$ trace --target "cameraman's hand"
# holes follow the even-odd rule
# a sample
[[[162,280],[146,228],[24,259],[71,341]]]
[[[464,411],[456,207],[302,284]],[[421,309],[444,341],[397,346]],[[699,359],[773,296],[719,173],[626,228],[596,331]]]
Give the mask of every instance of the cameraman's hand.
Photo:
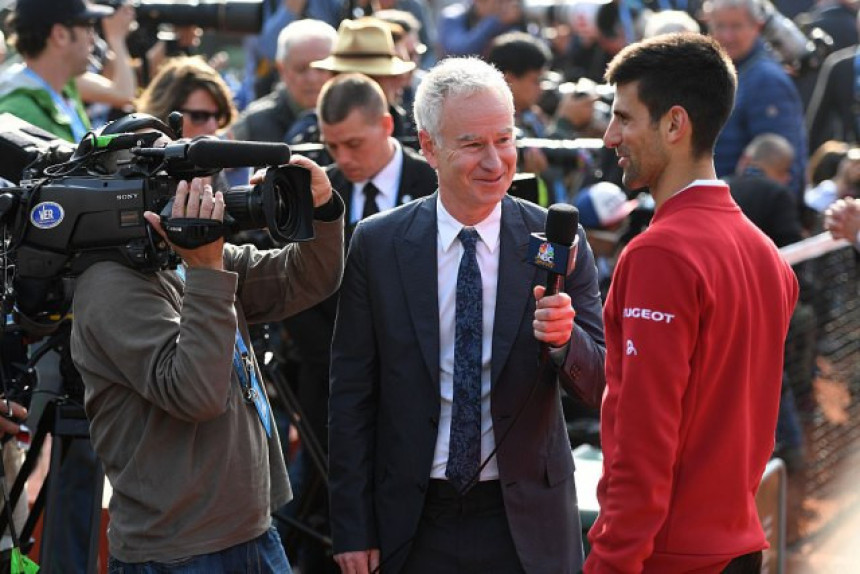
[[[0,408],[4,409],[0,418],[0,431],[3,435],[19,433],[20,428],[18,421],[24,421],[28,415],[27,409],[15,402],[4,399],[0,402]]]
[[[318,207],[327,203],[332,198],[332,186],[324,170],[314,161],[306,157],[299,155],[291,155],[289,165],[296,165],[311,171],[311,187],[314,203],[314,207]],[[258,170],[251,178],[249,182],[251,185],[263,182],[265,175],[265,170]]]
[[[186,181],[182,181],[178,184],[170,218],[197,218],[223,221],[225,207],[223,195],[220,191],[214,194],[211,185],[205,184],[201,178],[194,178],[189,185]],[[188,267],[197,267],[223,270],[223,237],[217,240],[194,249],[184,249],[170,243],[165,232],[162,228],[159,215],[146,210],[144,217],[183,260]]]

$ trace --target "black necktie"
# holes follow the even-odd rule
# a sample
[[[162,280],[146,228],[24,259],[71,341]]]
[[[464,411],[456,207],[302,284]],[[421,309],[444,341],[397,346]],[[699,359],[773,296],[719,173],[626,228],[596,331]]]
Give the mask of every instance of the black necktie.
[[[477,231],[473,228],[464,228],[458,236],[464,249],[458,271],[456,289],[454,364],[452,416],[446,477],[462,494],[472,486],[471,482],[476,476],[480,465],[481,447],[481,383],[483,338],[482,315],[482,281],[476,255]]]
[[[378,188],[369,180],[363,188],[363,193],[365,197],[364,205],[362,215],[362,219],[366,218],[380,211],[376,199],[380,192]]]

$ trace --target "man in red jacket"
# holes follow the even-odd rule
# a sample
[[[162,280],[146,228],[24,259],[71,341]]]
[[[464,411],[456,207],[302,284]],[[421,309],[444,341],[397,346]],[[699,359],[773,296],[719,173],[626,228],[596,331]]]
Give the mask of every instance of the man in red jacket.
[[[603,138],[607,147],[615,149],[628,189],[650,188],[657,208],[650,228],[630,243],[617,263],[604,311],[607,344],[606,385],[600,425],[605,467],[597,490],[601,513],[589,535],[592,548],[584,572],[646,572],[759,573],[765,538],[756,513],[755,494],[774,444],[786,331],[798,295],[797,278],[771,242],[742,215],[726,184],[716,179],[713,157],[714,143],[732,108],[737,77],[730,59],[712,39],[697,35],[660,36],[625,48],[610,63],[605,78],[617,88],[611,121]]]

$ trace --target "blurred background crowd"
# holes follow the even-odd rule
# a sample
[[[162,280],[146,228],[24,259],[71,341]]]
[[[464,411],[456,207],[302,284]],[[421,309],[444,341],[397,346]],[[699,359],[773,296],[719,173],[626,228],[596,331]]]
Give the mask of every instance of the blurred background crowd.
[[[131,0],[98,0],[115,10],[111,16],[73,24],[68,39],[35,38],[22,18],[5,19],[16,3],[0,1],[5,39],[0,45],[0,108],[74,143],[86,132],[132,112],[145,112],[166,121],[173,110],[182,112],[182,137],[210,136],[238,140],[284,142],[326,166],[347,202],[349,224],[369,213],[350,208],[350,194],[363,190],[389,160],[390,145],[417,151],[418,145],[411,109],[415,90],[426,70],[445,57],[471,55],[488,60],[503,72],[513,92],[520,153],[518,177],[511,192],[544,205],[562,201],[576,205],[598,261],[602,290],[608,288],[616,255],[649,221],[654,207],[646,190],[625,190],[613,151],[604,148],[600,139],[610,118],[613,92],[602,80],[607,62],[629,42],[667,32],[700,32],[715,37],[736,64],[739,83],[735,107],[716,147],[717,174],[731,182],[732,194],[745,213],[781,248],[821,232],[826,210],[839,200],[860,211],[860,147],[860,66],[858,4],[855,0],[424,0]],[[328,352],[334,306],[325,305],[284,325],[270,325],[258,333],[270,375],[286,381],[279,406],[297,499],[281,513],[282,537],[297,569],[305,573],[335,571],[327,550],[325,467],[313,461],[325,459]],[[799,538],[807,455],[804,419],[813,379],[821,372],[815,333],[790,337],[776,454],[785,460],[796,488],[789,538]],[[335,99],[328,108],[318,102],[322,88],[335,75],[361,73],[378,84],[392,119],[374,145],[374,119],[351,126],[350,105]],[[66,106],[81,101],[85,116],[76,121],[74,111],[49,121],[20,97],[29,85],[21,70],[29,67],[59,78]],[[572,443],[597,443],[597,415],[572,402],[566,405]],[[806,295],[797,312],[797,324],[814,322],[816,276],[801,277]],[[434,190],[426,185],[376,202],[373,196],[351,205],[385,209]],[[249,169],[225,170],[214,183],[222,188],[247,183]],[[45,11],[66,4],[33,1]],[[241,240],[269,242],[259,234]]]

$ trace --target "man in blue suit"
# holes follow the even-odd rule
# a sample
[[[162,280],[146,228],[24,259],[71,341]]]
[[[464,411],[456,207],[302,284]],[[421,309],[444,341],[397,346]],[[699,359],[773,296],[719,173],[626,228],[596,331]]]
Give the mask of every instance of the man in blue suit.
[[[492,66],[476,59],[449,59],[432,70],[418,88],[415,107],[421,147],[429,163],[438,171],[439,188],[436,194],[361,221],[352,237],[332,346],[330,415],[330,465],[331,519],[335,558],[343,572],[368,573],[382,563],[382,572],[574,573],[582,566],[582,549],[571,453],[560,404],[561,389],[588,386],[600,397],[603,386],[604,343],[595,264],[582,229],[575,270],[566,277],[564,292],[544,297],[543,274],[525,261],[530,234],[545,228],[546,210],[507,195],[516,166],[512,95],[502,75]],[[551,346],[551,368],[538,367],[540,342]]]

